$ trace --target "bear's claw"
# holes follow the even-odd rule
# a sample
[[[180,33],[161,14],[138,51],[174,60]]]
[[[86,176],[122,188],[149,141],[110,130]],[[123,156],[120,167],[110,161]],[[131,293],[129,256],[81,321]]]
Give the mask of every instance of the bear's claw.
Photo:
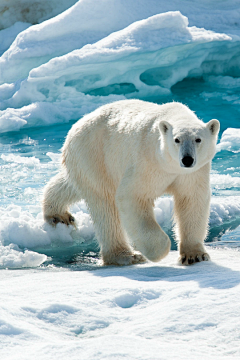
[[[50,225],[55,226],[59,223],[62,223],[68,225],[66,226],[71,225],[75,226],[75,220],[73,216],[69,213],[64,213],[66,214],[60,215],[46,216],[45,219]]]
[[[179,257],[179,262],[184,265],[191,265],[197,262],[206,261],[210,260],[210,256],[206,253],[198,254],[194,255],[188,254],[181,254],[180,259]]]

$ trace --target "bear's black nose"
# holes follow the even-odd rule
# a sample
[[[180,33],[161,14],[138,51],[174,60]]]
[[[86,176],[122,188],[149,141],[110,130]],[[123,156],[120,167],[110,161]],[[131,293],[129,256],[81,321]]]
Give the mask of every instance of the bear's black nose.
[[[194,161],[194,159],[190,156],[186,156],[182,158],[182,162],[185,167],[191,167]]]

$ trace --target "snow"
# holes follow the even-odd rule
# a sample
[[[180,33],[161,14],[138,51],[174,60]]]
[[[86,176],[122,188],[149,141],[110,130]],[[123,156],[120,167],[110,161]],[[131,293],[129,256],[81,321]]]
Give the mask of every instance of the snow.
[[[0,246],[0,268],[20,268],[37,267],[47,260],[47,256],[46,255],[27,250],[23,251],[20,250],[19,247],[13,244],[8,245],[10,246]]]
[[[91,0],[80,0],[68,10],[40,24],[35,25],[20,34],[5,55],[6,67],[3,62],[0,66],[4,66],[4,73],[7,72],[7,68],[10,64],[17,63],[19,67],[19,73],[14,72],[12,74],[8,72],[8,78],[4,74],[5,81],[10,81],[6,79],[13,79],[13,74],[15,73],[15,78],[20,75],[26,77],[29,70],[54,57],[62,55],[75,49],[79,49],[86,44],[95,42],[99,40],[113,32],[124,28],[136,21],[146,18],[153,15],[163,13],[177,9],[191,19],[193,25],[216,31],[227,31],[230,29],[239,32],[240,27],[238,21],[240,12],[237,0],[229,1],[228,7],[218,1],[218,8],[206,1],[201,2],[201,7],[198,1],[192,1],[192,6],[189,6],[189,1],[171,1],[171,3],[145,0],[138,0],[138,5],[136,8],[134,0],[103,0],[99,1]],[[25,50],[31,48],[27,56]],[[53,7],[57,1],[52,1]],[[21,2],[18,6],[22,6]]]
[[[240,129],[234,128],[229,128],[223,132],[220,142],[217,146],[217,151],[226,150],[234,152],[239,152],[240,134]]]
[[[177,264],[177,253],[173,251],[159,264],[147,264],[128,267],[108,267],[100,268],[97,264],[93,271],[79,271],[78,264],[63,268],[43,267],[36,270],[2,270],[1,275],[0,311],[1,315],[0,324],[0,347],[1,359],[17,359],[80,359],[132,359],[141,360],[170,359],[174,358],[183,359],[187,357],[194,359],[236,359],[240,356],[239,341],[240,328],[238,319],[240,315],[239,303],[240,287],[240,270],[239,265],[240,255],[239,251],[229,250],[209,249],[212,261],[197,264],[193,266],[183,267]]]
[[[2,55],[10,46],[18,34],[23,31],[27,29],[31,24],[27,23],[20,22],[16,22],[16,23],[4,30],[0,31],[0,55]]]

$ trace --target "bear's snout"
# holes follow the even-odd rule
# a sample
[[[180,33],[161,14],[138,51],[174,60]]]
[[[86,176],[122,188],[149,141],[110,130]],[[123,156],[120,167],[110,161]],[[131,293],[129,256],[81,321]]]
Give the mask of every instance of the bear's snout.
[[[192,167],[192,166],[194,162],[194,158],[193,158],[190,156],[184,156],[182,159],[182,163],[184,167]]]

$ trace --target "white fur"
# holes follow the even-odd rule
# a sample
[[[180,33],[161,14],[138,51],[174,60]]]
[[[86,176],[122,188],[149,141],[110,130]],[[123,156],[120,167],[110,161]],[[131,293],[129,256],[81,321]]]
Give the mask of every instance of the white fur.
[[[48,183],[44,192],[43,210],[45,219],[51,223],[61,221],[69,224],[73,222],[68,211],[69,205],[81,199],[85,199],[95,225],[97,237],[101,247],[102,258],[105,264],[129,264],[144,261],[145,257],[152,261],[159,261],[168,254],[170,247],[170,240],[155,220],[153,209],[155,199],[165,193],[173,194],[175,202],[175,227],[182,263],[190,264],[194,262],[209,259],[203,244],[207,232],[210,198],[210,190],[209,177],[211,161],[215,153],[216,142],[220,124],[216,119],[205,124],[187,107],[180,103],[171,103],[160,105],[137,100],[125,100],[103,106],[74,124],[69,132],[63,147],[61,172]],[[194,162],[192,167],[184,167],[182,160],[186,154],[193,157]],[[133,252],[133,248],[137,249],[141,254]],[[179,143],[174,142],[177,137]],[[202,141],[197,143],[196,138]]]

